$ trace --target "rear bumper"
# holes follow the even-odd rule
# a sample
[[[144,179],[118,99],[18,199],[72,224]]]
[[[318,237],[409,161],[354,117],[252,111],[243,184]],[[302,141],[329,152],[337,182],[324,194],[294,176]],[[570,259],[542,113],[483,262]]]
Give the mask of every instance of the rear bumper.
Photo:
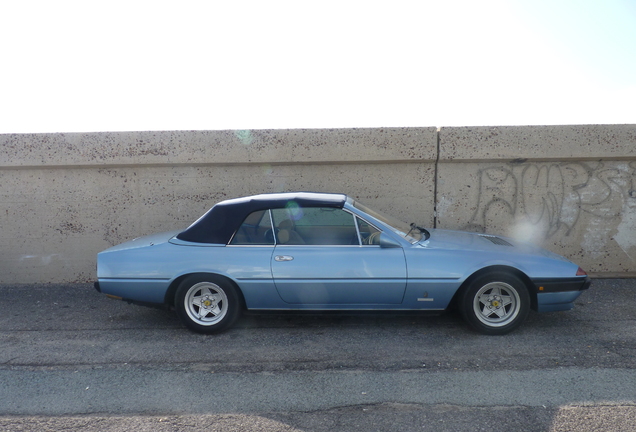
[[[128,298],[121,295],[112,294],[113,290],[110,282],[106,280],[102,287],[99,281],[94,282],[94,287],[97,291],[97,292],[105,294],[108,297],[115,299],[122,300],[128,303],[157,308],[165,309],[169,309],[170,305],[166,303],[159,301],[147,301]],[[119,292],[116,294],[126,294],[123,292]],[[116,284],[115,286],[117,289],[118,287]]]
[[[580,278],[558,279],[538,279],[532,281],[535,286],[537,296],[536,311],[541,312],[566,311],[574,308],[574,302],[581,294],[585,290],[589,288],[592,280],[588,277],[578,277]]]
[[[168,279],[116,279],[102,278],[93,284],[97,291],[108,296],[120,298],[127,301],[143,303],[156,303],[160,304],[164,303],[165,295],[170,283]]]

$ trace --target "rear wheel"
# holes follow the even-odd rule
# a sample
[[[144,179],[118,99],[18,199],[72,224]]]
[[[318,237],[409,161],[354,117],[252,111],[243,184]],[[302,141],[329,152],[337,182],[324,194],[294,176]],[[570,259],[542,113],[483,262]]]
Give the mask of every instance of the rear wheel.
[[[240,299],[235,287],[229,282],[219,277],[211,275],[201,276],[193,275],[182,281],[175,295],[175,307],[177,315],[185,326],[196,332],[209,334],[219,332],[231,326],[240,315]]]
[[[514,275],[507,273],[489,273],[478,277],[469,284],[460,296],[459,301],[460,312],[465,320],[474,328],[481,333],[491,335],[500,335],[508,333],[520,326],[528,315],[530,306],[530,299],[528,290],[523,282]]]

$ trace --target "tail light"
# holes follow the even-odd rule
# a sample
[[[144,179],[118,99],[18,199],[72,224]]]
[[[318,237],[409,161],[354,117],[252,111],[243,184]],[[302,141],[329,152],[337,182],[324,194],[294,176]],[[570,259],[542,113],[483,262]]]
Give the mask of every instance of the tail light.
[[[576,273],[576,276],[585,276],[588,274],[580,267],[579,267]]]

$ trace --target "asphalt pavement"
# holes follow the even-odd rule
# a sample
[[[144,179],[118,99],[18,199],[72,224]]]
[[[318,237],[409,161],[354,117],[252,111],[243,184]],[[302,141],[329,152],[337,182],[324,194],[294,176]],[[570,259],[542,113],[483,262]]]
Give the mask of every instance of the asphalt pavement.
[[[522,327],[509,335],[496,337],[476,334],[453,312],[436,317],[416,315],[246,315],[226,333],[209,336],[189,332],[179,323],[173,312],[135,306],[101,296],[88,284],[0,285],[0,431],[43,430],[167,430],[174,431],[209,430],[308,431],[345,430],[458,431],[462,430],[587,431],[636,431],[636,280],[597,279],[576,303],[573,311],[542,314],[532,313]]]

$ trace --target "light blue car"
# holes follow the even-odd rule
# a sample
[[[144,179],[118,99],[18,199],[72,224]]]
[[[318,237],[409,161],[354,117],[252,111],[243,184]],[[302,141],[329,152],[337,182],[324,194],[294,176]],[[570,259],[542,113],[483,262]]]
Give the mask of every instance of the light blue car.
[[[521,325],[531,308],[540,312],[569,310],[580,293],[589,287],[591,281],[580,267],[560,256],[535,246],[492,235],[424,228],[399,221],[373,210],[342,194],[298,192],[257,195],[220,202],[185,230],[146,236],[112,247],[98,254],[96,289],[101,293],[133,303],[173,307],[184,325],[196,332],[213,333],[229,328],[243,311],[322,311],[335,310],[358,311],[430,311],[440,313],[454,304],[465,320],[480,333],[495,335],[507,333]]]

